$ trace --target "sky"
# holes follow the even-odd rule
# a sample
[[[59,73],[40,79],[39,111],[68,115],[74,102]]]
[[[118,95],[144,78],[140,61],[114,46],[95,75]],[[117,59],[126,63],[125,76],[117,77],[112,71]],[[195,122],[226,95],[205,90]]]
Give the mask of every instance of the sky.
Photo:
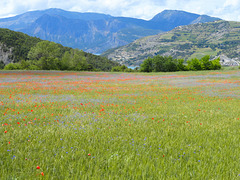
[[[0,18],[9,17],[24,13],[28,11],[38,10],[42,10],[50,8],[59,8],[70,11],[85,12],[94,12],[108,14],[114,16],[132,17],[137,18],[148,20],[157,14],[165,10],[181,10],[193,13],[201,14],[205,14],[210,16],[217,17],[221,18],[225,20],[240,21],[240,0],[0,0]]]

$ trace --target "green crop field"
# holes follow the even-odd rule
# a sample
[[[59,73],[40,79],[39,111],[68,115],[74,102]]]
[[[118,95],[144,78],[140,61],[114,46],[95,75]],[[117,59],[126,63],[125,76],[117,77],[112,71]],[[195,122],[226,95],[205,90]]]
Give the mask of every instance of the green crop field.
[[[0,180],[25,179],[161,179],[239,179],[240,172],[240,70],[221,70],[219,71],[183,72],[171,73],[154,73],[150,74],[138,73],[133,74],[121,73],[78,72],[27,71],[0,71]]]

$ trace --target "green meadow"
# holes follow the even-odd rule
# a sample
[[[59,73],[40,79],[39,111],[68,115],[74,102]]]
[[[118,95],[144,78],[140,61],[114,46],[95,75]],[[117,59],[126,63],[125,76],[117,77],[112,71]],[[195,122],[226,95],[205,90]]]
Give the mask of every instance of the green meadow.
[[[83,72],[37,71],[0,71],[0,180],[24,179],[152,179],[240,179],[240,70],[229,70],[167,73],[117,73]]]

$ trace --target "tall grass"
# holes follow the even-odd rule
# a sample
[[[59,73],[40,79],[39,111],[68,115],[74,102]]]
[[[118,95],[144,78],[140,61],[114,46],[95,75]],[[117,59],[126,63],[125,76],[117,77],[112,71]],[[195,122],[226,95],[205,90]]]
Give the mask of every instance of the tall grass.
[[[109,73],[26,71],[13,72],[1,71],[0,76],[0,179],[237,179],[240,174],[240,137],[239,133],[240,123],[240,70],[226,71],[190,72],[142,74]]]

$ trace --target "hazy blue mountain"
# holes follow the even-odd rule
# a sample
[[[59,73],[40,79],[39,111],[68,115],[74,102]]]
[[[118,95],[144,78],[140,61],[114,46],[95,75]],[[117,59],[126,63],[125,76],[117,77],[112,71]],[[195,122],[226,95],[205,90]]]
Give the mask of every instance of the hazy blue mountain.
[[[112,17],[113,16],[97,13],[83,13],[67,11],[60,9],[55,8],[51,8],[51,9],[44,10],[32,11],[12,17],[0,19],[0,26],[3,27],[3,26],[6,28],[14,28],[14,30],[20,29],[24,28],[32,23],[42,16],[44,15],[55,16],[61,16],[70,19],[76,19],[87,20],[85,21],[91,20],[108,19]]]
[[[137,39],[151,35],[155,35],[162,32],[170,30],[180,25],[186,25],[195,23],[219,20],[218,18],[213,18],[205,15],[203,16],[182,11],[168,10],[162,12],[149,21],[140,19],[124,17],[114,17],[109,15],[97,13],[87,13],[71,12],[55,8],[41,11],[32,11],[13,17],[0,19],[0,27],[22,32],[31,36],[35,36],[45,40],[48,40],[63,44],[65,46],[82,49],[88,52],[99,54],[109,49],[125,45],[130,43]]]
[[[178,26],[185,25],[187,25],[199,23],[212,22],[212,21],[221,20],[218,18],[212,17],[205,15],[200,15],[183,11],[175,10],[164,10],[164,11],[160,13],[153,17],[150,21],[157,23],[160,29],[164,31],[169,31],[173,29]]]

